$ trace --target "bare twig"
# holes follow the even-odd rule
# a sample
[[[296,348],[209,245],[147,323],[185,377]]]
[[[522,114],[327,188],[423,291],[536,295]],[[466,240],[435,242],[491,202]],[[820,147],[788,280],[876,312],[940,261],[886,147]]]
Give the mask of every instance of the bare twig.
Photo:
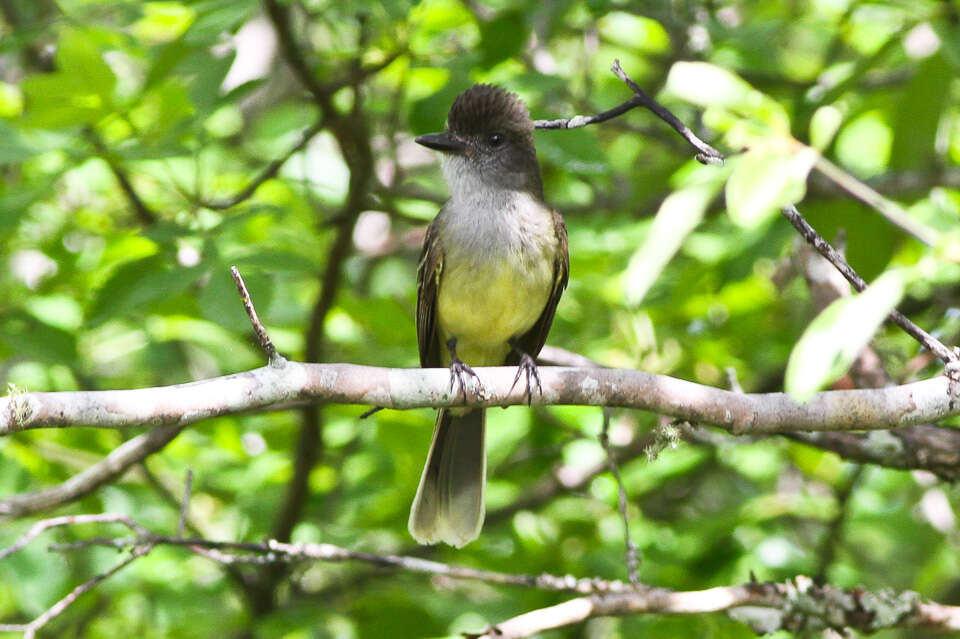
[[[286,360],[278,353],[269,336],[258,315],[243,279],[239,271],[236,266],[230,266],[230,272],[240,295],[243,306],[250,320],[259,344],[261,348],[267,356],[271,366],[282,366]]]
[[[534,122],[535,128],[548,130],[577,128],[609,120],[637,107],[647,108],[677,131],[687,142],[697,150],[696,159],[703,164],[720,165],[724,160],[724,155],[698,137],[671,112],[645,93],[624,71],[620,65],[619,60],[615,60],[611,67],[612,72],[633,91],[634,95],[631,99],[618,106],[603,112],[589,116],[580,115],[565,119],[549,120],[538,120]]]
[[[858,291],[862,291],[867,288],[867,284],[853,269],[846,261],[803,217],[793,204],[782,207],[781,212],[810,244],[822,255],[833,264],[854,287]],[[960,361],[957,356],[945,345],[896,310],[889,314],[888,319],[899,326],[912,337],[929,350],[937,355],[943,362],[948,364]]]
[[[662,613],[677,614],[700,614],[712,612],[731,611],[748,623],[755,618],[762,619],[764,625],[756,629],[762,634],[779,630],[797,631],[830,628],[851,628],[871,634],[882,627],[921,627],[940,630],[960,629],[960,607],[924,602],[915,593],[867,592],[862,589],[842,589],[831,586],[819,587],[806,577],[799,576],[784,583],[751,583],[735,586],[724,586],[698,591],[681,592],[655,588],[622,593],[590,595],[526,613],[502,622],[480,634],[467,635],[474,639],[517,639],[533,636],[548,630],[575,625],[595,617]]]
[[[609,440],[609,429],[611,409],[603,408],[603,424],[599,439],[606,453],[608,467],[617,485],[618,493],[618,510],[623,522],[625,546],[626,550],[625,556],[629,581],[636,586],[640,583],[638,572],[640,561],[638,548],[630,534],[627,493]]]

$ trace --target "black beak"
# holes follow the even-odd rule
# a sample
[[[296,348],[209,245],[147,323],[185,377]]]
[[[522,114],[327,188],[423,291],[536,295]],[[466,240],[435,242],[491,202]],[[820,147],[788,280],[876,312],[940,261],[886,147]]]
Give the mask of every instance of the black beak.
[[[466,150],[466,146],[447,132],[439,133],[426,134],[418,137],[414,140],[419,144],[438,151],[450,153],[462,153]]]

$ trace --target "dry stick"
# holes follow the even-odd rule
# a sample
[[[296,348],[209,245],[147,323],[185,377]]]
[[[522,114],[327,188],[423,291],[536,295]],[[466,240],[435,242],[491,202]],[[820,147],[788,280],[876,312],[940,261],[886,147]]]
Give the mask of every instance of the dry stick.
[[[867,284],[846,261],[803,217],[794,205],[788,204],[781,208],[781,212],[809,243],[825,258],[833,264],[854,287],[858,291],[862,291],[867,288]],[[946,364],[953,364],[960,363],[960,358],[948,347],[918,326],[899,312],[895,310],[888,315],[887,319],[900,326],[903,330],[933,353]]]
[[[636,107],[645,107],[673,128],[691,145],[697,150],[696,159],[703,164],[720,165],[724,162],[724,155],[700,139],[671,112],[645,93],[622,69],[619,60],[615,60],[611,67],[612,72],[634,92],[634,96],[629,100],[609,110],[590,116],[577,115],[571,118],[551,120],[538,120],[534,122],[534,128],[549,130],[578,128],[612,119]]]
[[[638,570],[640,561],[638,548],[630,536],[629,519],[627,510],[628,504],[626,490],[608,437],[611,409],[604,407],[603,412],[603,424],[601,433],[599,438],[607,456],[608,465],[611,473],[614,478],[618,488],[618,509],[623,522],[627,569],[630,582],[637,586],[640,582]]]
[[[242,276],[236,266],[231,266],[230,272],[240,295],[243,305],[252,325],[259,344],[261,348],[267,356],[269,363],[273,366],[281,366],[286,360],[277,351],[259,318]]]

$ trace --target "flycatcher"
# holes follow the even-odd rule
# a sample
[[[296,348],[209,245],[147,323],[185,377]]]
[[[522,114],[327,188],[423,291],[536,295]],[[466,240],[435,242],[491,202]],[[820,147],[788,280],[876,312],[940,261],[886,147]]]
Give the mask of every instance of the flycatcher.
[[[452,195],[427,229],[418,269],[417,333],[421,367],[447,367],[466,401],[466,376],[477,377],[470,366],[519,365],[514,384],[525,374],[528,400],[532,397],[531,379],[539,389],[539,378],[534,360],[545,343],[560,296],[567,285],[569,269],[566,229],[561,215],[544,200],[541,175],[533,139],[534,126],[525,104],[515,95],[495,86],[478,84],[457,96],[449,112],[445,132],[419,136],[415,141],[441,153],[442,171]],[[484,409],[448,408],[439,410],[431,445],[407,526],[419,543],[430,544],[441,541],[459,548],[478,537],[485,515],[485,413]]]

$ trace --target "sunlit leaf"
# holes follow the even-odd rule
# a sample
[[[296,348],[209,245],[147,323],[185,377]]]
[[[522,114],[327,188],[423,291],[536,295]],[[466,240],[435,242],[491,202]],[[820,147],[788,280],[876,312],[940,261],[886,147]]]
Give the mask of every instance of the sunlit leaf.
[[[785,154],[764,149],[748,152],[731,160],[732,172],[726,186],[726,202],[731,219],[739,225],[748,228],[756,227],[769,219],[785,204],[797,202],[803,198],[807,176],[818,156],[817,150],[805,147],[792,154]]]
[[[684,239],[699,224],[708,205],[718,193],[726,171],[708,166],[690,175],[684,184],[668,196],[660,206],[653,223],[641,246],[636,251],[631,258],[623,279],[624,296],[628,304],[635,305],[640,303],[661,272],[680,247]]]
[[[903,296],[906,277],[902,271],[892,270],[885,273],[861,293],[836,300],[814,319],[795,346],[789,358],[785,375],[785,389],[797,401],[807,401],[817,392],[843,375],[886,318]]]

